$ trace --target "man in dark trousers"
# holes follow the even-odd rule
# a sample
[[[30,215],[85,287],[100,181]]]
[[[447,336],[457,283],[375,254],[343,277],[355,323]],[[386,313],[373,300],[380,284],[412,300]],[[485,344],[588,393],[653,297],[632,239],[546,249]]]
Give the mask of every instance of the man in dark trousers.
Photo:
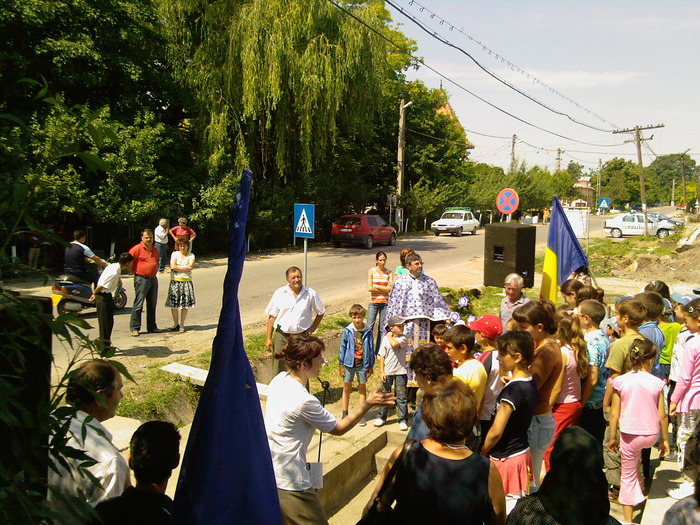
[[[120,255],[118,262],[109,265],[105,268],[100,277],[90,300],[96,303],[99,331],[99,338],[103,349],[111,346],[111,335],[114,323],[114,312],[115,308],[113,296],[120,289],[121,283],[120,275],[123,270],[133,268],[133,256],[129,253],[125,252]]]
[[[156,307],[158,295],[158,281],[157,277],[159,260],[159,255],[154,243],[154,237],[151,229],[142,229],[141,242],[130,249],[129,253],[134,257],[134,282],[135,296],[131,314],[130,327],[131,335],[135,337],[140,336],[141,318],[144,300],[147,304],[147,316],[146,323],[147,331],[153,333],[160,333],[156,323]]]
[[[97,504],[96,510],[104,525],[169,525],[173,502],[165,493],[173,469],[178,465],[180,458],[179,450],[180,434],[172,423],[160,421],[151,421],[141,425],[131,437],[129,465],[134,474],[136,485],[126,489],[122,495]]]

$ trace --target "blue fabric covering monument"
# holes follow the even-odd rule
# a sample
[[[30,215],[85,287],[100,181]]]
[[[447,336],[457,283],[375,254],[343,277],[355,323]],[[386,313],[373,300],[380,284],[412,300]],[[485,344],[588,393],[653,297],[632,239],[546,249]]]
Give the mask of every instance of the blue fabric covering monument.
[[[238,297],[238,291],[246,253],[246,238],[245,233],[253,172],[245,169],[231,214],[228,256],[228,269],[224,280],[222,308],[214,341],[211,365],[188,440],[175,495],[172,523],[209,525],[242,523],[249,524],[280,524],[282,521],[274,474],[254,375],[244,348]]]

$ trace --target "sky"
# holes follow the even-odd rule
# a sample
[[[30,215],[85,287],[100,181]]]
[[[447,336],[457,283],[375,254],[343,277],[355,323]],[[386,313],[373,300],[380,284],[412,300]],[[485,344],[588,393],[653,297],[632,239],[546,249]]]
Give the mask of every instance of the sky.
[[[700,70],[696,53],[700,52],[700,1],[610,0],[606,1],[478,0],[389,0],[434,33],[465,51],[489,71],[563,116],[542,107],[487,74],[465,54],[436,40],[393,6],[386,4],[400,30],[419,45],[416,55],[442,76],[425,67],[407,72],[407,79],[420,79],[429,87],[447,89],[451,104],[474,147],[469,156],[472,160],[506,168],[510,165],[512,136],[516,134],[515,160],[555,170],[558,147],[561,151],[561,169],[574,161],[592,170],[616,156],[637,162],[635,143],[624,143],[634,138],[634,133],[614,134],[610,131],[663,124],[664,128],[642,131],[644,140],[643,163],[646,167],[658,155],[681,153],[689,149],[688,154],[700,164]],[[499,110],[479,100],[465,89],[489,102]],[[410,106],[407,110],[407,127],[410,131]]]

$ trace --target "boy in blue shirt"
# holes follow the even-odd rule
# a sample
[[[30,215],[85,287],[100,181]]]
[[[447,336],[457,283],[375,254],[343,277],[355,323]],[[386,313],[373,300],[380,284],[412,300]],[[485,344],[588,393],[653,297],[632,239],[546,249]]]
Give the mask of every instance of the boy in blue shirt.
[[[342,417],[347,416],[349,408],[349,399],[354,378],[357,375],[358,383],[359,403],[363,404],[366,399],[366,386],[367,378],[372,375],[375,357],[372,327],[367,327],[364,321],[366,312],[365,308],[358,304],[354,304],[350,309],[349,314],[351,322],[344,330],[342,335],[339,352],[339,373],[344,379],[342,398]],[[365,426],[367,420],[363,417],[357,426]]]
[[[605,304],[593,299],[583,301],[579,304],[577,313],[581,327],[585,333],[589,362],[589,372],[583,387],[581,400],[583,407],[580,422],[580,426],[586,430],[602,443],[604,439],[606,423],[603,412],[603,401],[609,370],[605,365],[609,354],[610,340],[599,327],[605,316],[606,312]]]

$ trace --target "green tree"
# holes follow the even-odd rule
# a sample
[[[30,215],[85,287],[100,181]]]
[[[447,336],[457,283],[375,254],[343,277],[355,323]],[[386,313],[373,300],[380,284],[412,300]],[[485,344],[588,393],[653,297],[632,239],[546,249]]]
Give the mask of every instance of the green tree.
[[[645,169],[645,177],[650,196],[648,200],[651,202],[670,202],[673,200],[678,203],[682,203],[683,196],[682,179],[681,170],[685,170],[685,175],[686,183],[690,181],[695,170],[696,162],[691,156],[685,154],[676,154],[662,155],[655,158]],[[687,193],[687,183],[686,185],[686,195]]]
[[[621,206],[630,202],[639,202],[640,194],[640,190],[638,174],[639,173],[637,164],[631,161],[619,158],[614,158],[603,165],[601,172],[602,195],[610,198],[614,205]]]

